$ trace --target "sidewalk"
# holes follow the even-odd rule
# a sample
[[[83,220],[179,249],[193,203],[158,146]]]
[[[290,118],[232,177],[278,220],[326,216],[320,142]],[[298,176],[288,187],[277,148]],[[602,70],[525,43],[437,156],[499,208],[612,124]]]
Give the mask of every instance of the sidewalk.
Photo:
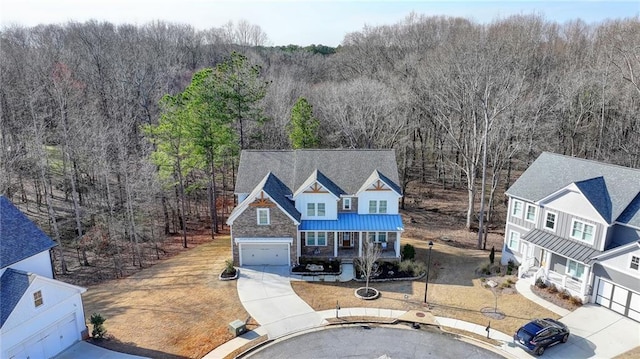
[[[529,278],[521,278],[516,281],[515,287],[519,294],[520,294],[529,300],[563,317],[571,313],[569,310],[560,307],[541,298],[531,291],[531,282]]]

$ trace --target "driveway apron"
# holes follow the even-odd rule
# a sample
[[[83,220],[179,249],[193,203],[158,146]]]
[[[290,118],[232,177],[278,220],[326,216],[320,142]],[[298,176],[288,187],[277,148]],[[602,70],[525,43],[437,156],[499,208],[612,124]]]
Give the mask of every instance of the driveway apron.
[[[544,357],[561,359],[582,358],[611,358],[616,356],[640,345],[640,323],[634,321],[605,308],[594,304],[587,304],[577,309],[559,320],[569,327],[571,334],[568,343],[558,345],[544,353]]]
[[[316,327],[328,323],[307,304],[295,294],[290,284],[289,273],[289,267],[283,266],[250,266],[241,268],[237,286],[239,298],[245,309],[259,324],[265,328],[271,340],[291,333]]]

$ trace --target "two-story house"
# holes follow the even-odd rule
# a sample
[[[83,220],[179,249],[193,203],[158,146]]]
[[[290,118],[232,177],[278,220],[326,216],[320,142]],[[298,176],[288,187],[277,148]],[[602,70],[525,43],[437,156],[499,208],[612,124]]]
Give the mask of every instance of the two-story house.
[[[231,227],[231,236],[233,257],[235,265],[292,265],[298,262],[300,257],[327,257],[349,259],[361,256],[364,241],[376,243],[381,248],[383,257],[399,258],[401,233],[403,229],[402,219],[398,211],[398,204],[402,194],[398,182],[398,171],[394,152],[390,150],[290,150],[258,151],[246,150],[241,153],[235,190],[239,203],[226,221]]]
[[[519,274],[533,273],[532,280],[540,278],[580,298],[585,302],[595,302],[640,322],[640,170],[543,152],[507,191],[508,209],[502,259],[504,265],[510,260],[520,263]]]
[[[4,196],[0,196],[0,358],[51,358],[81,339],[87,332],[81,296],[86,290],[54,279],[50,255],[50,251],[56,244]]]

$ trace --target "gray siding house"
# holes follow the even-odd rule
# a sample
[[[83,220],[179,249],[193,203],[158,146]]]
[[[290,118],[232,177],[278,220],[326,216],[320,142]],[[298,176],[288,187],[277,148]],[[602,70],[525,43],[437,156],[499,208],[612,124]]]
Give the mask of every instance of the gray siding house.
[[[381,248],[383,257],[400,258],[400,242],[403,225],[398,209],[398,202],[402,195],[398,182],[398,175],[395,153],[391,150],[282,150],[260,151],[246,150],[241,152],[235,191],[239,203],[226,221],[231,227],[231,242],[234,265],[294,265],[302,257],[340,258],[349,260],[362,255],[363,243],[374,243]]]
[[[502,258],[503,265],[511,260],[519,264],[519,275],[531,274],[532,283],[540,278],[565,290],[585,301],[599,304],[640,322],[640,170],[550,153],[542,153],[507,191],[508,207]]]

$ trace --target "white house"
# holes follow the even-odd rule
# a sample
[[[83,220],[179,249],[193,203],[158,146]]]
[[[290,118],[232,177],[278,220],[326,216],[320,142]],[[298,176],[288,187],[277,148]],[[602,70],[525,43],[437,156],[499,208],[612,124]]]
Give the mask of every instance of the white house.
[[[397,207],[402,194],[398,182],[398,171],[394,152],[389,150],[283,150],[279,151],[245,151],[241,153],[235,192],[239,203],[226,221],[231,227],[232,247],[234,262],[238,265],[259,265],[263,264],[292,265],[302,257],[315,257],[351,259],[361,256],[365,241],[376,243],[382,250],[382,257],[400,258],[400,242],[403,223]]]
[[[502,260],[505,265],[510,259],[520,264],[520,273],[533,272],[532,281],[540,278],[570,292],[584,301],[596,303],[640,322],[640,170],[549,153],[542,153],[506,192],[509,201]]]
[[[55,280],[51,263],[49,252],[56,244],[9,201],[4,196],[0,197],[0,358],[51,358],[81,339],[87,332],[81,295],[86,289]]]

